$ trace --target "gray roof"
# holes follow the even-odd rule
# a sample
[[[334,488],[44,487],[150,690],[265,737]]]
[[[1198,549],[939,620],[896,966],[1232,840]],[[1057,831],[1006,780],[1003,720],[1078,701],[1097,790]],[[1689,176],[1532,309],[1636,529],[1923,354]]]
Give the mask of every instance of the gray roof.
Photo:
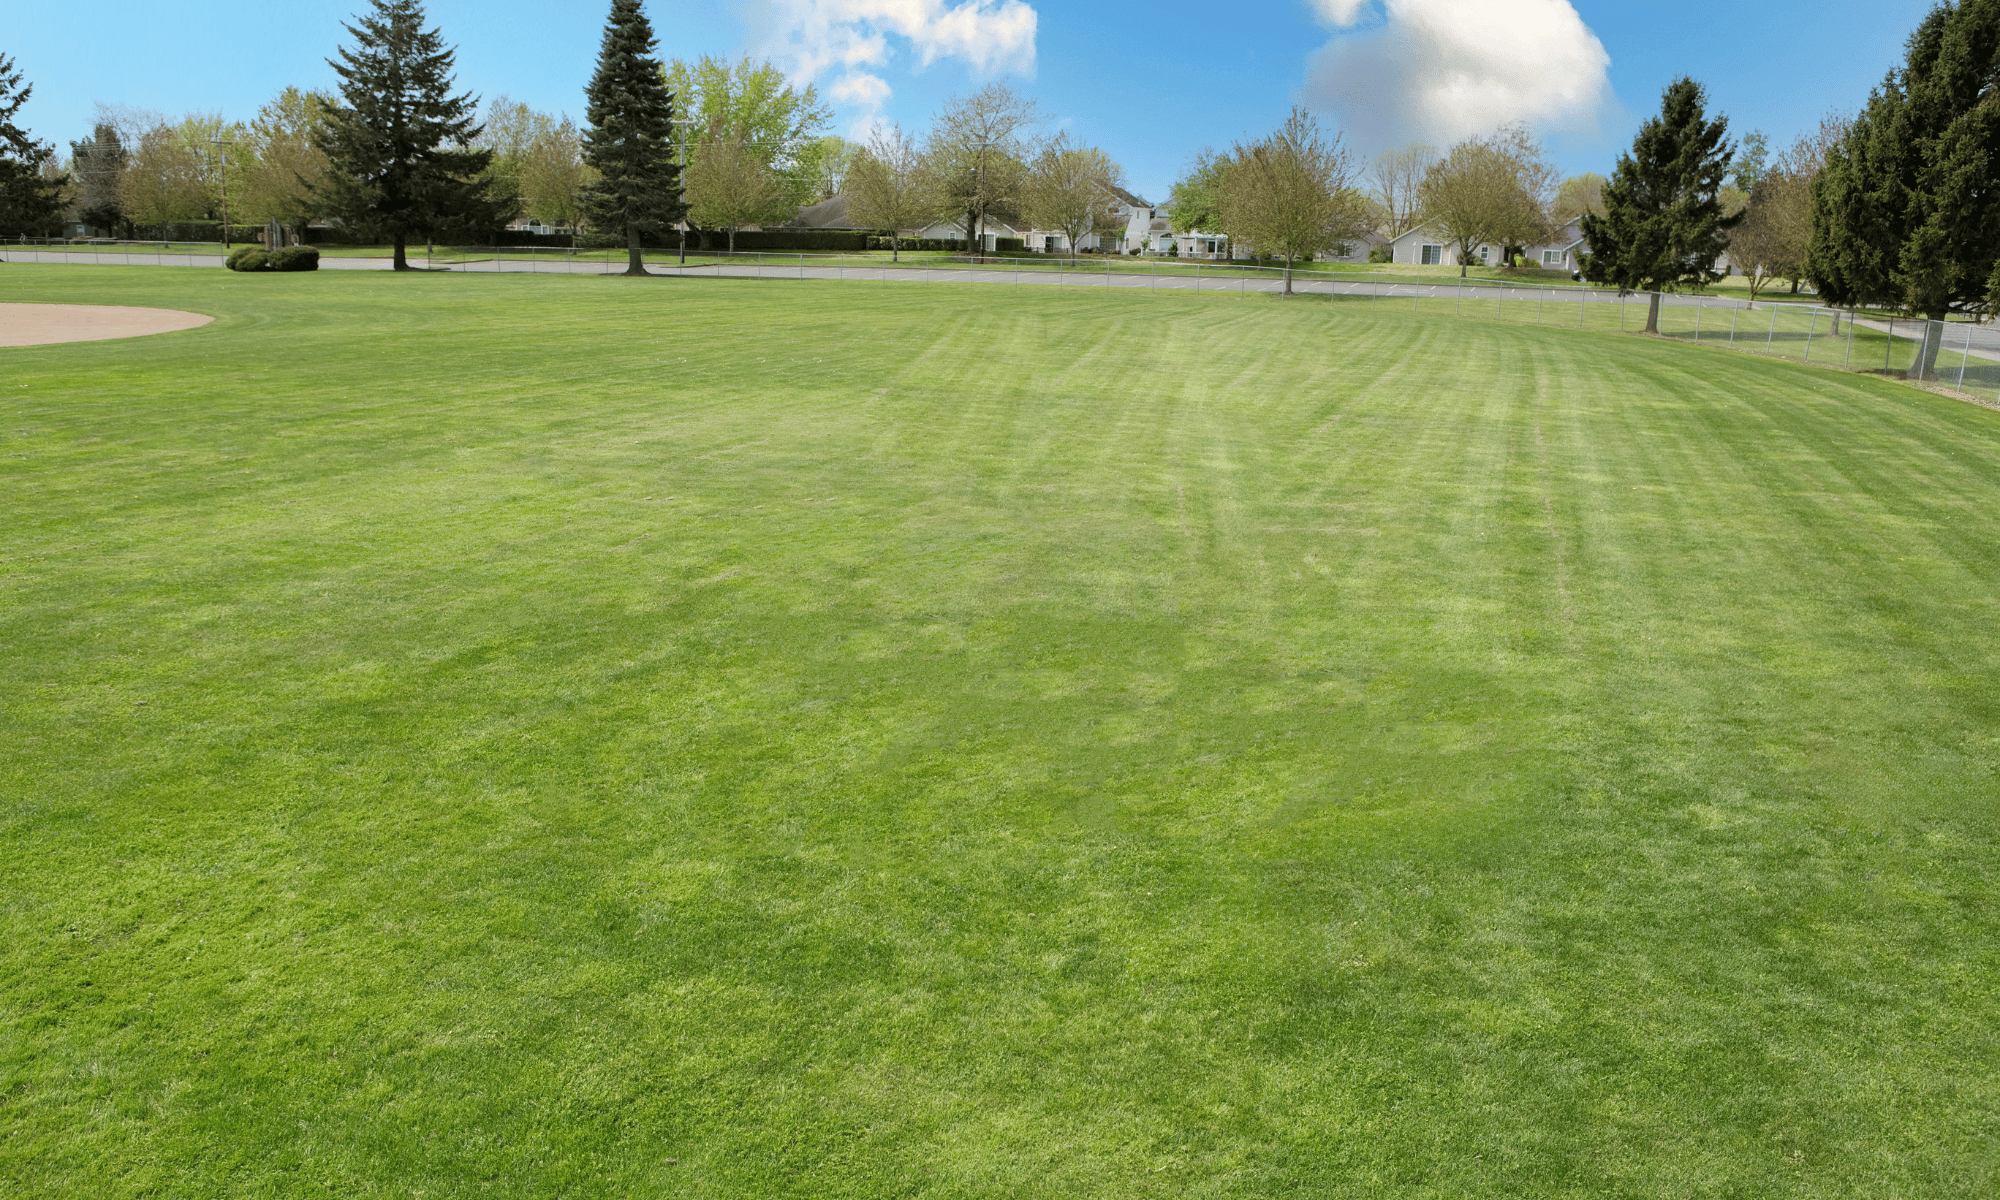
[[[864,228],[851,222],[848,213],[848,198],[844,192],[818,203],[800,208],[794,220],[788,223],[789,227],[798,228],[837,230],[848,230]]]

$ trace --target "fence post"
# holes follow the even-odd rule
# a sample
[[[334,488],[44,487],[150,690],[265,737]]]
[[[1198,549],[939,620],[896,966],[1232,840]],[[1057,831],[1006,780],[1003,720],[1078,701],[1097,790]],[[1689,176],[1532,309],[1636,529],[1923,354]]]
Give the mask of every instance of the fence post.
[[[1956,386],[1956,390],[1963,392],[1966,369],[1969,359],[1972,324],[1968,321],[1961,356],[1961,365]]]
[[[1843,362],[1843,367],[1851,366],[1855,321],[1857,310],[1851,306],[1847,326],[1848,333],[1845,356]]]
[[[1549,291],[1548,287],[1544,286],[1538,299],[1536,314],[1536,324],[1540,324],[1540,318],[1544,311]]]
[[[1461,314],[1462,310],[1463,281],[1458,282],[1455,298],[1454,314],[1455,318]]]
[[[1893,341],[1895,333],[1895,320],[1892,316],[1889,322],[1888,333],[1886,340],[1884,370],[1888,370],[1891,365],[1893,354]]]
[[[1767,334],[1767,355],[1770,353],[1774,339],[1775,331],[1775,324],[1778,308],[1777,304],[1767,305],[1771,314],[1770,328]]]
[[[1740,306],[1732,305],[1731,310],[1732,317],[1728,344],[1733,350],[1734,338],[1737,324],[1741,309]]]
[[[1697,293],[1696,314],[1694,336],[1694,340],[1698,345],[1701,335],[1701,316],[1705,306],[1703,302],[1705,298],[1702,294]]]

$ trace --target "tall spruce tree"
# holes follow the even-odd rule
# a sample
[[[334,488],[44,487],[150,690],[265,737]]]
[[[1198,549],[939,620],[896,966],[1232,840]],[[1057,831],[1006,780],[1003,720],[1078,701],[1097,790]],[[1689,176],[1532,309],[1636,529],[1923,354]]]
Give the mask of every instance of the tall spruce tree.
[[[1982,311],[2000,305],[2000,70],[2000,0],[1964,0],[1935,7],[1908,40],[1905,65],[1890,72],[1844,138],[1831,152],[1813,191],[1812,234],[1805,273],[1823,298],[1832,304],[1882,306],[1942,321],[1951,312]],[[1934,363],[1942,328],[1936,325],[1915,370],[1926,374]]]
[[[1725,141],[1727,118],[1706,119],[1704,88],[1684,76],[1665,89],[1660,115],[1647,121],[1636,136],[1631,154],[1621,155],[1615,173],[1602,189],[1603,215],[1584,214],[1581,228],[1591,251],[1583,271],[1589,281],[1653,293],[1645,331],[1657,333],[1661,291],[1688,285],[1702,286],[1723,277],[1714,264],[1727,245],[1721,235],[1742,218],[1725,215],[1719,192],[1730,169],[1733,148]]]
[[[123,175],[130,157],[115,126],[106,121],[95,125],[91,140],[71,142],[71,165],[76,184],[77,217],[87,229],[102,229],[114,236],[128,224],[123,204]]]
[[[424,12],[416,0],[372,0],[374,11],[343,27],[355,38],[354,48],[340,48],[340,61],[328,60],[340,77],[341,102],[328,107],[324,129],[328,174],[318,190],[329,213],[347,224],[393,240],[395,270],[409,270],[405,248],[411,235],[459,231],[491,232],[508,214],[513,198],[490,196],[483,177],[492,152],[469,148],[482,129],[474,122],[477,100],[469,94],[450,95],[455,52],[446,47],[436,31],[423,29]]]
[[[0,235],[45,235],[60,221],[64,177],[44,178],[43,168],[54,152],[49,144],[33,140],[13,119],[32,94],[32,85],[26,85],[11,59],[0,54]]]
[[[672,227],[686,216],[681,170],[674,151],[673,97],[666,84],[651,25],[636,0],[613,0],[596,70],[586,89],[588,127],[583,138],[584,157],[600,176],[585,192],[584,208],[596,227],[624,233],[628,249],[628,275],[647,275],[642,256],[642,235]]]

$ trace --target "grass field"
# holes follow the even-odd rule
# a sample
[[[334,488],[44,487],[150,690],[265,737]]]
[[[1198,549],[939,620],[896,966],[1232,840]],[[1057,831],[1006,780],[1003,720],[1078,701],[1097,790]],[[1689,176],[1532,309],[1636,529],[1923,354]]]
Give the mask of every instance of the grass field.
[[[1637,337],[1248,296],[758,281],[3,267],[0,300],[152,304],[217,314],[204,329],[130,341],[0,350],[7,525],[0,539],[0,937],[0,1191],[19,1196],[1984,1197],[1999,1188],[2000,414],[1880,380]]]

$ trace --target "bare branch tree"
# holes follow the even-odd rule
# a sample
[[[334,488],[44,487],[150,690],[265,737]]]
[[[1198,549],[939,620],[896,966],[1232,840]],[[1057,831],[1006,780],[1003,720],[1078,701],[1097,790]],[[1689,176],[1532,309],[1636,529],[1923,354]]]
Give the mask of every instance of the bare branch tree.
[[[1225,232],[1263,253],[1285,259],[1285,294],[1291,294],[1294,263],[1358,236],[1365,223],[1366,199],[1355,189],[1348,157],[1337,134],[1327,135],[1305,109],[1295,106],[1283,126],[1263,139],[1234,147],[1217,186],[1217,210]]]
[[[1122,181],[1122,168],[1100,149],[1073,144],[1066,133],[1059,133],[1031,162],[1021,197],[1021,212],[1026,219],[1040,228],[1062,230],[1072,252],[1105,216],[1115,188]]]
[[[876,129],[866,144],[855,150],[845,178],[850,216],[861,223],[890,231],[892,261],[899,261],[899,242],[902,231],[919,229],[941,216],[942,203],[932,188],[922,152],[916,142],[894,125]]]
[[[1413,144],[1401,149],[1384,153],[1376,158],[1369,171],[1369,178],[1373,186],[1373,198],[1380,207],[1384,233],[1391,239],[1422,223],[1420,189],[1424,176],[1438,157],[1437,151],[1429,145]]]
[[[1464,140],[1428,170],[1419,191],[1426,218],[1456,245],[1463,278],[1475,247],[1496,244],[1504,255],[1509,249],[1545,239],[1551,233],[1554,175],[1536,142],[1521,127],[1511,127],[1488,137]]]
[[[1565,223],[1587,213],[1601,216],[1605,212],[1602,192],[1607,179],[1602,174],[1586,173],[1565,179],[1559,187],[1552,214],[1556,221]]]

